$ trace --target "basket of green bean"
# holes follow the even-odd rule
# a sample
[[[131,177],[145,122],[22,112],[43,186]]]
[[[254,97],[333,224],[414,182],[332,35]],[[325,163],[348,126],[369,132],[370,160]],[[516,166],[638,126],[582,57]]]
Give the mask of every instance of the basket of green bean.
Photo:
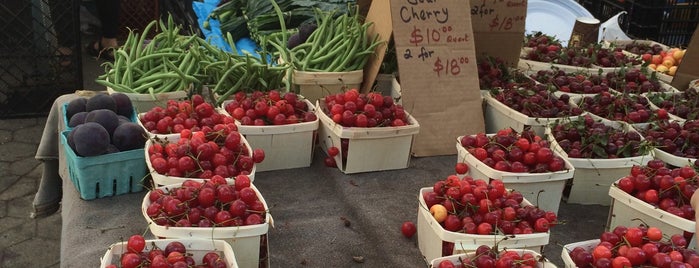
[[[316,28],[303,37],[303,28],[298,30],[302,37],[300,43],[297,38],[289,38],[285,49],[273,40],[269,41],[281,51],[281,56],[284,61],[290,62],[293,68],[291,77],[293,90],[302,95],[312,102],[325,96],[338,93],[350,88],[359,88],[363,80],[363,69],[368,59],[375,51],[378,45],[382,43],[378,35],[370,36],[367,31],[373,24],[364,22],[356,8],[349,8],[350,12],[324,11],[316,9]]]

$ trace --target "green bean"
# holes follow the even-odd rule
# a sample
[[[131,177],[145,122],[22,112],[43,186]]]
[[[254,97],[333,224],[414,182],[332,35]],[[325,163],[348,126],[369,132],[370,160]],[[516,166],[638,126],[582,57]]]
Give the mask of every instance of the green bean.
[[[242,85],[243,79],[239,79],[232,87],[219,97],[216,103],[216,106],[220,106],[223,101],[227,99],[230,95],[238,91],[239,87]],[[247,73],[244,74],[247,75]]]
[[[179,75],[182,80],[190,82],[200,82],[195,77],[186,74],[176,66],[170,61],[169,60],[165,60],[165,64],[170,67],[173,71]]]
[[[143,84],[139,86],[132,89],[133,91],[141,93],[145,92],[146,89],[152,88],[162,83],[162,80],[160,79],[156,79],[158,80],[151,81]]]
[[[155,74],[148,76],[144,76],[135,81],[134,80],[133,86],[136,87],[152,81],[154,80],[170,78],[179,79],[181,78],[180,74],[177,73],[173,71],[172,72]]]
[[[157,91],[153,91],[157,93],[173,92],[179,90],[178,86],[177,88],[176,86],[183,80],[177,79],[173,79],[168,81],[163,82],[163,85],[159,87]]]
[[[122,84],[123,84],[128,87],[131,87],[133,80],[132,74],[131,71],[131,61],[127,53],[123,50],[118,50],[115,52],[115,56],[119,55],[121,57],[125,57],[126,63],[122,63],[125,64],[125,68],[123,76],[120,82]]]
[[[339,56],[340,52],[344,51],[348,49],[349,42],[343,42],[330,51],[324,55],[320,56],[321,55],[315,56],[308,56],[311,58],[310,63],[311,64],[320,64],[324,62],[327,62],[333,58]]]
[[[223,83],[225,78],[227,77],[237,68],[238,64],[237,64],[233,67],[229,69],[228,69],[220,79],[213,91],[216,92],[220,92],[220,87],[221,87]],[[244,65],[246,63],[238,63],[241,64],[240,66]]]
[[[143,46],[145,39],[150,31],[150,29],[157,23],[154,20],[147,24],[147,25],[144,29],[138,42],[136,45],[135,50],[136,48],[135,55],[142,56],[141,51],[143,48]]]
[[[315,50],[317,50],[320,45],[320,44],[324,43],[323,37],[325,39],[327,35],[326,32],[329,27],[328,25],[332,19],[329,15],[324,15],[322,24],[318,26],[315,31],[320,31],[321,35],[319,40],[313,43],[309,52],[307,55],[310,56],[310,55],[314,55]],[[304,69],[308,67],[309,63],[311,57],[306,57],[301,66],[303,71]],[[330,13],[327,14],[334,14],[334,12]]]
[[[119,92],[132,93],[137,93],[134,91],[130,88],[126,87],[123,85],[114,83],[104,80],[96,80],[95,82],[106,87],[112,88],[115,91]]]
[[[341,43],[339,42],[345,41],[342,39],[348,38],[343,34],[338,34],[325,44],[317,51],[312,55],[307,55],[310,56],[314,56],[318,55],[319,56],[323,55],[332,54],[333,49],[334,50],[338,50],[345,43]],[[315,56],[314,59],[311,60],[311,64],[314,64],[313,61],[319,62]]]
[[[178,57],[182,55],[182,54],[174,52],[158,52],[156,53],[147,55],[139,58],[135,60],[130,64],[134,65],[138,65],[143,63],[141,62],[146,62],[165,57],[165,58],[174,57]]]

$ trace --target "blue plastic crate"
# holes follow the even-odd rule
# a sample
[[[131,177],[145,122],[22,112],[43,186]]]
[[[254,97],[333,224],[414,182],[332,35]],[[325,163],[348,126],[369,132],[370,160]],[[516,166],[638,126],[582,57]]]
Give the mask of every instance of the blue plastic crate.
[[[83,157],[77,156],[67,143],[67,137],[70,131],[63,131],[61,134],[61,142],[66,154],[66,163],[71,180],[80,194],[81,199],[87,200],[142,191],[144,189],[143,185],[148,172],[145,160],[144,148],[90,157]]]
[[[64,124],[65,130],[70,130],[73,128],[68,126],[68,125],[70,118],[67,118],[67,107],[69,102],[67,102],[63,104],[61,108],[62,110]],[[133,122],[138,122],[138,116],[135,107],[131,115],[130,121]]]

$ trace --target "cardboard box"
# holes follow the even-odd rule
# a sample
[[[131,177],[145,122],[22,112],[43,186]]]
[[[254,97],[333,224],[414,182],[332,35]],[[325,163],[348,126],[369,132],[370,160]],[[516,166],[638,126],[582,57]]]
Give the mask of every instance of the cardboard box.
[[[455,243],[453,254],[473,252],[481,245],[488,245],[492,247],[497,243],[500,248],[524,249],[531,250],[535,252],[541,252],[542,248],[549,243],[550,231],[545,233],[537,233],[508,236],[506,240],[502,240],[507,236],[501,235],[477,235],[453,232],[445,230],[434,218],[429,211],[422,195],[427,192],[432,192],[432,186],[420,189],[418,196],[418,214],[417,224],[418,246],[425,260],[428,265],[433,260],[442,256],[442,245],[443,241]],[[531,205],[531,203],[525,198],[521,205]]]
[[[351,127],[344,127],[334,122],[323,110],[321,102],[316,103],[316,113],[320,121],[318,133],[320,144],[324,152],[327,152],[328,148],[334,146],[340,149],[340,153],[335,158],[338,168],[346,174],[386,170],[403,169],[408,167],[411,155],[410,156],[411,145],[415,136],[420,130],[420,124],[408,113],[408,125],[399,127],[375,127],[371,128]],[[342,139],[348,139],[347,159],[343,161]]]
[[[217,240],[223,240],[229,243],[236,255],[237,262],[240,268],[269,267],[269,249],[267,241],[267,234],[270,226],[273,226],[273,220],[271,215],[268,211],[269,207],[257,188],[251,184],[251,188],[255,191],[259,200],[263,203],[266,211],[265,216],[264,223],[255,225],[223,227],[186,227],[162,226],[155,223],[147,214],[147,208],[151,203],[148,193],[144,196],[141,209],[144,217],[148,223],[150,232],[157,237],[172,239],[201,239],[206,241]],[[165,190],[180,187],[182,183],[158,187],[160,189]],[[261,250],[267,251],[265,254]]]

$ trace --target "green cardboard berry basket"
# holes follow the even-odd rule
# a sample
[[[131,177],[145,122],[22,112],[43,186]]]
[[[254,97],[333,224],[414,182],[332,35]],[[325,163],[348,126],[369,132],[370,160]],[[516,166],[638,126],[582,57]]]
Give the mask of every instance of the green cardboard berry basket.
[[[79,193],[82,199],[87,200],[143,191],[143,181],[148,173],[145,161],[143,148],[132,150],[89,157],[82,157],[77,155],[68,144],[67,137],[70,131],[63,131],[60,136],[62,146],[66,156],[66,164],[70,178]]]

